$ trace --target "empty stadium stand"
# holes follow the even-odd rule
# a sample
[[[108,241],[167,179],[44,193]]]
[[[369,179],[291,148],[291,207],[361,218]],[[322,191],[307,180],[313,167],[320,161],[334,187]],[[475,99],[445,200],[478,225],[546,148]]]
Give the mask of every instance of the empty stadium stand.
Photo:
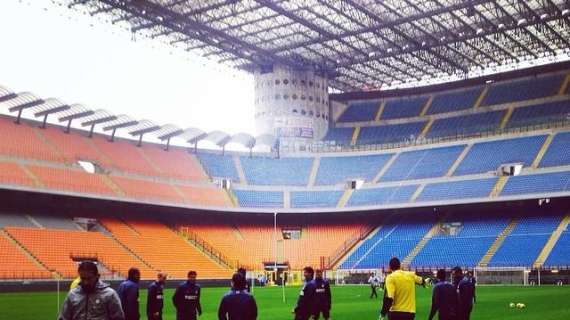
[[[125,276],[129,268],[134,266],[140,268],[142,277],[149,278],[154,277],[154,272],[142,263],[125,249],[109,238],[98,232],[76,231],[57,229],[37,229],[17,227],[4,227],[5,231],[32,255],[42,263],[48,270],[52,270],[61,276],[67,278],[74,278],[77,274],[77,264],[73,258],[85,258],[96,259],[107,269]]]
[[[374,120],[377,113],[380,105],[380,101],[366,101],[364,102],[358,102],[350,103],[345,111],[341,115],[338,120],[338,122],[355,122],[370,121]]]
[[[386,223],[380,226],[378,230],[373,235],[367,239],[343,261],[340,267],[342,269],[371,269],[386,268],[391,257],[406,257],[409,253],[429,230],[433,226],[434,222],[424,218],[420,218],[416,221],[407,223],[396,221]]]
[[[240,207],[259,208],[283,208],[284,204],[284,199],[283,192],[275,191],[261,191],[243,190],[235,189],[234,192],[237,198]]]
[[[141,148],[142,152],[149,162],[153,164],[160,173],[160,175],[186,180],[199,181],[207,181],[208,178],[195,156],[180,148],[172,147],[167,151],[164,150],[155,145],[143,145]]]
[[[313,158],[282,158],[278,159],[267,157],[249,157],[241,156],[240,160],[248,183],[255,185],[270,185],[293,186],[307,186],[309,177],[312,166]]]
[[[131,251],[138,257],[155,270],[165,271],[174,278],[184,279],[189,269],[195,269],[200,271],[199,276],[208,279],[223,278],[227,278],[231,275],[231,271],[212,261],[196,248],[186,241],[179,235],[162,223],[155,221],[130,221],[126,222],[120,220],[107,218],[102,220],[102,224],[110,231],[117,240]]]
[[[393,154],[382,154],[380,155],[350,156],[346,157],[322,157],[320,163],[316,179],[316,185],[332,185],[344,183],[348,180],[363,180],[370,183],[373,180]]]
[[[564,100],[560,100],[522,107],[515,108],[507,124],[507,127],[512,128],[538,124],[542,124],[550,122],[568,121],[568,116],[570,113],[570,101],[566,99]]]
[[[332,208],[336,207],[344,191],[306,191],[308,192],[293,191],[291,194],[291,208]]]
[[[381,181],[388,181],[411,180],[444,176],[466,146],[463,145],[449,147],[426,149],[414,151],[403,152],[399,154],[394,162],[380,178]]]
[[[471,108],[474,106],[477,99],[481,93],[482,88],[478,87],[477,88],[463,89],[456,91],[436,94],[426,114],[435,114],[451,112],[463,110]]]
[[[220,250],[228,257],[233,257],[238,265],[242,265],[254,270],[262,268],[264,262],[271,262],[275,260],[275,245],[273,225],[265,219],[246,219],[235,224],[222,224],[214,222],[195,223],[180,225],[181,229],[185,228],[194,232],[204,238],[207,242]],[[303,226],[301,230],[301,239],[283,239],[280,231],[277,238],[283,241],[281,252],[285,260],[293,270],[298,270],[308,265],[318,267],[321,263],[321,257],[328,257],[348,239],[360,233],[365,228],[365,224],[357,223],[340,224],[333,222],[322,222]],[[307,254],[307,248],[311,249],[311,254]],[[300,226],[290,226],[296,230]],[[280,228],[287,228],[287,224],[282,227],[280,223]],[[242,221],[252,220],[248,223]]]
[[[556,95],[564,78],[564,74],[555,74],[553,75],[542,76],[492,84],[486,96],[483,101],[483,105],[487,106],[523,100],[535,99],[549,96]]]
[[[457,181],[434,183],[427,184],[416,201],[433,201],[454,199],[485,198],[489,196],[498,178],[488,178],[486,179],[480,179]]]
[[[403,203],[409,202],[411,200],[412,196],[419,186],[416,185],[407,185],[403,186],[378,188],[366,188],[355,190],[348,202],[347,206],[351,207],[381,205]]]
[[[0,229],[0,279],[10,280],[11,279],[48,279],[52,277],[51,273],[41,266],[35,263],[32,258],[26,255],[23,251],[19,249],[17,244]]]
[[[454,173],[456,176],[461,175],[481,173],[497,170],[501,164],[514,163],[521,163],[528,167],[533,161],[545,140],[547,136],[541,135],[534,136],[475,143]]]
[[[426,124],[425,120],[420,122],[414,122],[399,124],[391,124],[376,126],[371,126],[361,127],[357,142],[358,145],[375,144],[381,144],[399,142],[417,138],[421,133]]]
[[[555,135],[552,142],[549,147],[547,151],[544,155],[539,165],[541,167],[550,167],[568,165],[570,164],[570,132],[562,132]]]
[[[431,238],[411,263],[412,267],[449,267],[460,266],[471,267],[476,266],[491,246],[499,234],[506,226],[509,220],[501,217],[482,217],[479,215],[460,215],[456,217],[446,219],[445,223],[460,223],[460,230],[455,234],[445,234],[442,230],[436,235]]]
[[[422,108],[427,102],[428,97],[416,97],[396,99],[388,100],[385,105],[383,112],[380,119],[386,120],[391,119],[406,118],[410,117],[419,116]]]
[[[538,194],[545,193],[561,192],[570,190],[570,172],[556,172],[552,173],[521,175],[513,177],[510,177],[507,183],[500,194],[502,195]]]
[[[40,160],[57,161],[63,161],[63,157],[48,146],[39,136],[35,130],[39,130],[31,125],[23,123],[21,124],[16,124],[12,121],[6,118],[0,117],[0,155],[4,155],[16,157],[20,157]]]
[[[239,182],[239,176],[234,164],[233,160],[231,156],[226,156],[204,152],[200,152],[197,156],[199,160],[210,177],[215,178],[222,178],[229,179],[235,182]]]
[[[486,112],[446,118],[435,120],[427,135],[428,138],[442,137],[446,137],[458,135],[475,135],[476,133],[490,131],[498,129],[499,125],[504,114],[504,111],[495,111],[491,112]]]
[[[562,216],[556,216],[552,217],[522,217],[514,229],[505,239],[501,246],[490,261],[489,266],[494,267],[527,266],[531,266],[537,258],[541,250],[544,246],[549,237],[560,222]]]

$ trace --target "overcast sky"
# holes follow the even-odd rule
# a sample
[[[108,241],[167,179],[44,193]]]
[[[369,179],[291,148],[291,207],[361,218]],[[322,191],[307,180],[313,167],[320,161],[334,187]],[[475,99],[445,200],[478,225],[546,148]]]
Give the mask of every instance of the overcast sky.
[[[182,127],[198,127],[206,131],[221,130],[231,133],[243,132],[254,133],[253,108],[253,77],[240,71],[230,69],[189,53],[181,52],[161,43],[137,39],[133,42],[131,33],[92,17],[55,5],[49,0],[0,0],[0,85],[18,92],[29,91],[45,98],[54,97],[68,103],[81,103],[90,107],[106,109],[116,114],[127,114],[139,119],[148,119],[161,124],[173,123]]]

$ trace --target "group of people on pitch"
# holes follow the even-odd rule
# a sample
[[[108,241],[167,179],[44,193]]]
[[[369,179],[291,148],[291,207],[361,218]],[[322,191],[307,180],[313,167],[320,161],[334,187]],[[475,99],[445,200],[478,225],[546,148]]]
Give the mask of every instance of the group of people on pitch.
[[[129,270],[127,279],[121,283],[117,291],[113,290],[110,286],[99,280],[99,272],[96,264],[90,261],[84,261],[78,267],[79,279],[76,283],[76,287],[71,289],[60,311],[59,320],[139,320],[139,291],[140,271],[134,267]],[[223,320],[257,320],[257,306],[254,298],[249,293],[249,286],[247,285],[245,269],[239,269],[232,277],[231,283],[232,289],[223,296],[218,311],[218,319]],[[187,280],[177,287],[172,300],[175,307],[177,320],[196,320],[198,316],[202,314],[202,308],[200,302],[201,288],[196,282],[197,274],[194,270],[187,273]],[[162,320],[162,315],[164,303],[164,287],[166,279],[166,274],[158,272],[156,280],[152,282],[148,288],[146,311],[148,320]]]
[[[475,279],[468,275],[464,275],[460,267],[455,267],[452,272],[452,282],[448,282],[446,278],[446,272],[443,268],[437,271],[437,280],[433,288],[432,297],[432,305],[428,320],[432,320],[437,313],[440,320],[469,320],[472,309],[476,299],[475,290]],[[389,270],[390,274],[386,277],[383,304],[380,314],[380,319],[399,320],[410,320],[415,318],[416,307],[415,292],[415,286],[420,285],[425,286],[429,279],[425,279],[419,276],[414,272],[406,271],[401,270],[401,264],[399,258],[392,258],[389,262]]]

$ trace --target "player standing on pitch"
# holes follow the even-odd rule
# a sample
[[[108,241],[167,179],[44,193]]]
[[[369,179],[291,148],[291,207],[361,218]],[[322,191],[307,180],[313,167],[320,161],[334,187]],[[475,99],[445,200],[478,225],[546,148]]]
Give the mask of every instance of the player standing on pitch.
[[[315,283],[312,281],[314,276],[314,271],[312,267],[305,267],[303,270],[304,274],[305,282],[303,286],[298,299],[297,304],[293,311],[295,315],[295,320],[308,320],[314,314],[315,302],[315,296],[316,292]]]
[[[457,291],[458,296],[459,300],[459,313],[458,320],[469,320],[473,307],[475,300],[475,286],[472,280],[468,277],[464,276],[461,268],[457,266],[453,270],[453,284]]]
[[[218,309],[218,320],[257,320],[257,306],[254,297],[248,293],[245,289],[246,280],[241,273],[235,273],[232,277],[231,283],[232,287],[231,291],[224,295]]]
[[[127,280],[123,281],[120,285],[118,289],[118,294],[120,298],[125,317],[126,320],[140,320],[139,305],[139,289],[140,273],[139,269],[135,268],[130,268],[128,271],[128,276]]]
[[[200,302],[200,298],[201,290],[200,286],[196,284],[197,273],[194,271],[189,271],[187,277],[189,278],[177,288],[173,297],[173,303],[176,308],[177,314],[177,320],[196,320],[198,316],[202,314],[202,310]]]
[[[150,320],[162,320],[163,303],[164,297],[163,291],[165,282],[167,277],[165,273],[159,272],[157,275],[157,280],[153,281],[148,287],[147,302],[147,318]]]
[[[370,285],[371,291],[370,298],[371,300],[374,296],[376,298],[378,297],[377,293],[377,289],[380,285],[380,280],[378,276],[371,273],[369,279],[368,278],[368,282]]]
[[[401,264],[399,259],[395,257],[389,261],[389,265],[391,273],[386,278],[383,306],[381,310],[380,319],[384,319],[387,315],[389,320],[412,320],[415,318],[416,308],[415,285],[425,285],[425,280],[417,275],[413,272],[405,271],[401,270]]]
[[[326,320],[330,319],[330,311],[332,304],[331,293],[330,286],[328,280],[323,279],[323,273],[321,269],[317,269],[315,273],[315,278],[313,281],[315,285],[315,308],[314,319],[317,320],[320,318],[320,314],[322,313],[324,319]]]

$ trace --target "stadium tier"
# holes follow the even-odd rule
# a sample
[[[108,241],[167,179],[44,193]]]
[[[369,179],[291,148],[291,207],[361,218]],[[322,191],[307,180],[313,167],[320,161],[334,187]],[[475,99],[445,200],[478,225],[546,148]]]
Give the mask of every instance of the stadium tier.
[[[100,137],[94,142],[78,133],[65,134],[56,128],[38,129],[26,124],[18,125],[4,121],[0,125],[17,132],[22,128],[26,131],[50,132],[50,139],[57,141],[60,136],[70,141],[75,135],[75,143],[91,150],[75,154],[69,150],[64,153],[56,153],[52,160],[31,158],[16,150],[6,151],[0,163],[0,181],[5,185],[78,194],[201,207],[283,208],[335,208],[365,206],[383,206],[398,203],[414,203],[536,194],[570,191],[568,184],[568,144],[570,133],[562,130],[544,133],[513,134],[508,137],[492,137],[430,145],[406,146],[384,150],[353,153],[325,153],[300,157],[274,157],[223,155],[199,150],[197,157],[186,150],[173,147],[168,152],[156,145],[148,144],[140,148],[127,141],[109,142]],[[522,175],[499,181],[495,175],[499,167],[508,164],[523,164]],[[122,165],[115,165],[120,156],[115,155],[112,161],[94,162],[95,173],[85,171],[77,161],[107,159],[100,150],[111,153],[115,150],[124,157]],[[364,181],[363,189],[348,193],[343,191],[348,181]],[[218,179],[231,179],[234,183],[234,188],[227,190],[219,188]],[[39,138],[35,143],[43,143],[50,150],[54,146]]]

